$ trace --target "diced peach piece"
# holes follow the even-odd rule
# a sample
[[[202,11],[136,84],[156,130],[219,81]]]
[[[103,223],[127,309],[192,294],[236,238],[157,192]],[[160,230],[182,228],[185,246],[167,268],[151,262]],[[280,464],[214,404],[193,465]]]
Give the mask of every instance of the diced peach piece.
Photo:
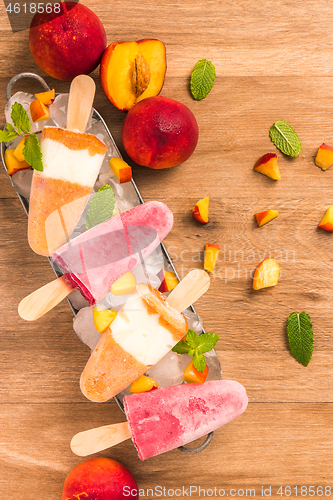
[[[93,310],[93,319],[98,333],[104,333],[106,330],[110,325],[117,315],[117,312],[113,310],[105,309],[94,307]]]
[[[209,272],[213,274],[214,273],[214,269],[218,258],[218,256],[220,249],[219,245],[206,243],[205,247],[204,260],[204,269]]]
[[[132,170],[130,166],[125,161],[118,157],[114,157],[110,159],[109,164],[111,168],[117,177],[120,183],[130,182],[132,178]]]
[[[330,206],[326,212],[324,216],[318,226],[320,228],[328,232],[333,232],[333,206]]]
[[[37,99],[33,101],[32,101],[30,105],[30,109],[31,117],[34,123],[35,122],[45,120],[49,120],[50,116],[49,110],[47,106]]]
[[[272,210],[271,209],[258,213],[255,214],[256,219],[259,227],[260,227],[265,224],[277,217],[279,213],[277,210]]]
[[[14,151],[14,155],[18,161],[23,162],[21,161],[25,161],[25,158],[23,154],[23,151],[25,143],[25,137],[23,137],[17,146]]]
[[[209,222],[208,214],[209,208],[209,197],[205,197],[205,198],[199,200],[196,204],[192,210],[192,214],[193,218],[197,220],[203,224],[205,224]]]
[[[204,383],[206,380],[208,373],[209,369],[207,365],[207,363],[204,370],[202,373],[198,370],[197,370],[194,365],[192,360],[187,366],[184,371],[184,381],[188,383]]]
[[[327,170],[333,163],[333,147],[327,146],[327,145],[323,143],[319,148],[315,160],[315,164],[323,170]]]
[[[25,169],[30,168],[30,166],[25,160],[23,161],[18,161],[16,157],[14,155],[15,150],[14,148],[12,149],[6,149],[4,158],[6,167],[7,169],[7,173],[8,175],[12,175],[16,172],[20,170],[24,170]]]
[[[136,287],[136,280],[134,275],[132,272],[128,271],[128,272],[124,274],[124,275],[111,285],[111,293],[116,296],[125,295],[130,294],[134,292]]]
[[[159,288],[159,291],[163,293],[166,292],[173,290],[179,283],[178,279],[175,273],[170,271],[162,270],[161,275],[162,273],[162,282]]]
[[[55,89],[52,89],[52,90],[40,93],[34,94],[36,98],[37,99],[45,105],[48,106],[54,101],[55,97]]]
[[[263,174],[275,180],[279,180],[281,177],[277,163],[277,154],[273,153],[268,153],[259,158],[254,167],[254,170]]]
[[[269,258],[262,261],[257,267],[254,274],[253,283],[253,289],[256,290],[263,288],[275,286],[278,282],[279,277],[280,273],[280,267],[274,258]]]
[[[154,388],[158,388],[159,386],[157,382],[152,378],[145,375],[142,375],[132,383],[129,389],[129,392],[134,393],[138,393],[147,392],[153,389]]]

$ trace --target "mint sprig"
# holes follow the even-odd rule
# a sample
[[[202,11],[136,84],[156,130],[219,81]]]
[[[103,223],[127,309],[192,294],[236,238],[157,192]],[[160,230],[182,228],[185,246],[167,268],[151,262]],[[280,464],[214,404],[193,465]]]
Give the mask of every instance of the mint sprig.
[[[95,226],[99,224],[112,217],[114,211],[115,205],[115,196],[113,190],[110,185],[106,184],[101,187],[95,194],[90,203],[87,213],[85,223],[87,229],[90,229]]]
[[[36,170],[43,171],[42,154],[37,135],[30,133],[31,127],[31,123],[28,115],[26,111],[20,103],[15,102],[12,106],[11,118],[16,129],[9,123],[6,124],[6,130],[0,131],[0,142],[8,142],[18,137],[26,137],[23,150],[22,151],[24,158],[29,165]]]
[[[308,365],[311,359],[313,350],[313,335],[312,324],[309,315],[304,312],[299,313],[294,312],[289,315],[287,326],[287,331],[290,349],[292,354],[298,362],[304,366]]]
[[[202,59],[197,62],[191,74],[190,87],[192,95],[195,100],[201,100],[206,97],[211,90],[215,79],[216,73],[215,68],[212,62],[206,59]]]
[[[274,123],[269,132],[270,137],[275,146],[283,153],[289,156],[294,157],[298,156],[301,150],[301,143],[299,138],[297,134],[294,130],[288,123],[283,120],[279,120]]]
[[[207,352],[214,348],[219,338],[217,334],[209,332],[204,333],[200,335],[193,330],[189,329],[186,335],[186,341],[181,340],[173,347],[172,351],[181,354],[187,354],[188,356],[192,356],[192,360],[194,365],[197,370],[203,373],[206,365],[206,359],[203,355],[203,353]]]

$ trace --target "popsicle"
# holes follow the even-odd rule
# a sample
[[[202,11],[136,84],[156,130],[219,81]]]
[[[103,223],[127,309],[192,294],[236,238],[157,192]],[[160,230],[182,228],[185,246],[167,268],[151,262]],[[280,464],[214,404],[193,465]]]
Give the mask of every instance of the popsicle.
[[[208,274],[201,270],[194,270],[177,286],[167,300],[159,291],[144,283],[137,284],[135,293],[130,296],[108,329],[104,333],[91,355],[81,375],[80,384],[81,390],[88,399],[95,402],[107,401],[123,390],[167,354],[172,347],[187,334],[188,328],[186,318],[180,313],[185,309],[208,289],[210,280]]]
[[[40,142],[43,158],[43,172],[34,170],[31,188],[28,225],[28,240],[31,247],[35,252],[41,255],[49,256],[66,242],[72,233],[84,209],[95,183],[108,147],[94,135],[84,133],[87,121],[90,113],[95,91],[95,85],[92,79],[85,75],[80,75],[71,83],[67,119],[67,130],[62,128],[46,126],[42,132]]]
[[[245,389],[240,383],[230,380],[217,380],[198,384],[185,384],[167,387],[143,393],[126,396],[123,401],[127,422],[105,426],[76,434],[71,441],[71,448],[74,453],[80,456],[89,455],[115,445],[131,437],[141,460],[153,457],[189,443],[221,427],[243,413],[247,407],[248,401]]]
[[[109,292],[111,284],[128,271],[132,270],[154,251],[171,229],[173,224],[173,214],[164,203],[152,201],[140,205],[109,219],[85,232],[64,245],[52,255],[53,260],[65,274],[61,277],[34,292],[20,302],[19,313],[22,318],[29,321],[39,318],[66,297],[74,288],[78,288],[82,295],[92,304],[96,303]]]

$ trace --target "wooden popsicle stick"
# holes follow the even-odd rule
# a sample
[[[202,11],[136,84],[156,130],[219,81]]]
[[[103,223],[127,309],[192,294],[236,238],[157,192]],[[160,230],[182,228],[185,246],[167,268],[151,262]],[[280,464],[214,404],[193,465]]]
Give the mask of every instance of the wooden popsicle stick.
[[[210,277],[206,271],[198,269],[194,269],[188,273],[184,279],[177,285],[167,298],[167,303],[179,312],[182,312],[202,296],[208,289],[210,285]]]
[[[63,276],[45,285],[32,293],[23,299],[21,301],[18,307],[18,312],[21,318],[29,321],[33,321],[39,318],[49,311],[64,299],[75,288],[65,280],[65,276]]]
[[[84,132],[90,115],[95,94],[96,86],[94,80],[90,77],[86,75],[79,75],[73,79],[70,88],[67,115],[67,129],[72,131],[76,130],[80,132]]]
[[[127,422],[123,422],[116,424],[108,425],[81,432],[75,435],[72,439],[70,445],[73,452],[79,456],[85,456],[93,454],[106,449],[126,440],[132,436]]]

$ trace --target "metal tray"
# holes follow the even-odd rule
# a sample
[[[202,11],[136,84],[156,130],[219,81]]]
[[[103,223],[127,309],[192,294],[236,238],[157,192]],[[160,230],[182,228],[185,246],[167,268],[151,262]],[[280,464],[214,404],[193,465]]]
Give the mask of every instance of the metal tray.
[[[44,79],[37,74],[25,72],[18,74],[11,79],[8,84],[6,90],[6,97],[8,101],[11,97],[12,87],[19,80],[25,78],[31,78],[38,81],[46,91],[50,89]],[[112,156],[117,156],[121,157],[119,150],[107,126],[101,115],[93,108],[92,119],[102,124],[109,139],[110,139],[112,150]],[[205,441],[199,446],[195,448],[188,448],[184,446],[179,447],[180,450],[186,453],[197,453],[205,449],[211,441],[213,436],[213,431],[206,436]],[[163,243],[160,243],[165,261],[169,267],[173,270],[179,280],[181,280]],[[17,192],[11,176],[9,176],[12,185],[27,215],[29,211],[29,200]],[[137,202],[132,205],[134,206],[144,202],[133,179],[131,182],[137,198]],[[50,257],[47,257],[53,269],[56,276],[59,277],[63,274]],[[4,154],[7,147],[5,143],[1,143],[1,160],[6,171],[7,171],[4,159]],[[120,408],[124,413],[124,408],[122,402],[122,398],[119,395],[114,398]],[[72,304],[69,296],[67,300],[75,317],[78,311]],[[216,353],[212,349],[212,353],[216,358],[219,369],[219,378],[221,378],[221,367],[217,359]],[[191,311],[196,314],[194,307],[190,306]]]

